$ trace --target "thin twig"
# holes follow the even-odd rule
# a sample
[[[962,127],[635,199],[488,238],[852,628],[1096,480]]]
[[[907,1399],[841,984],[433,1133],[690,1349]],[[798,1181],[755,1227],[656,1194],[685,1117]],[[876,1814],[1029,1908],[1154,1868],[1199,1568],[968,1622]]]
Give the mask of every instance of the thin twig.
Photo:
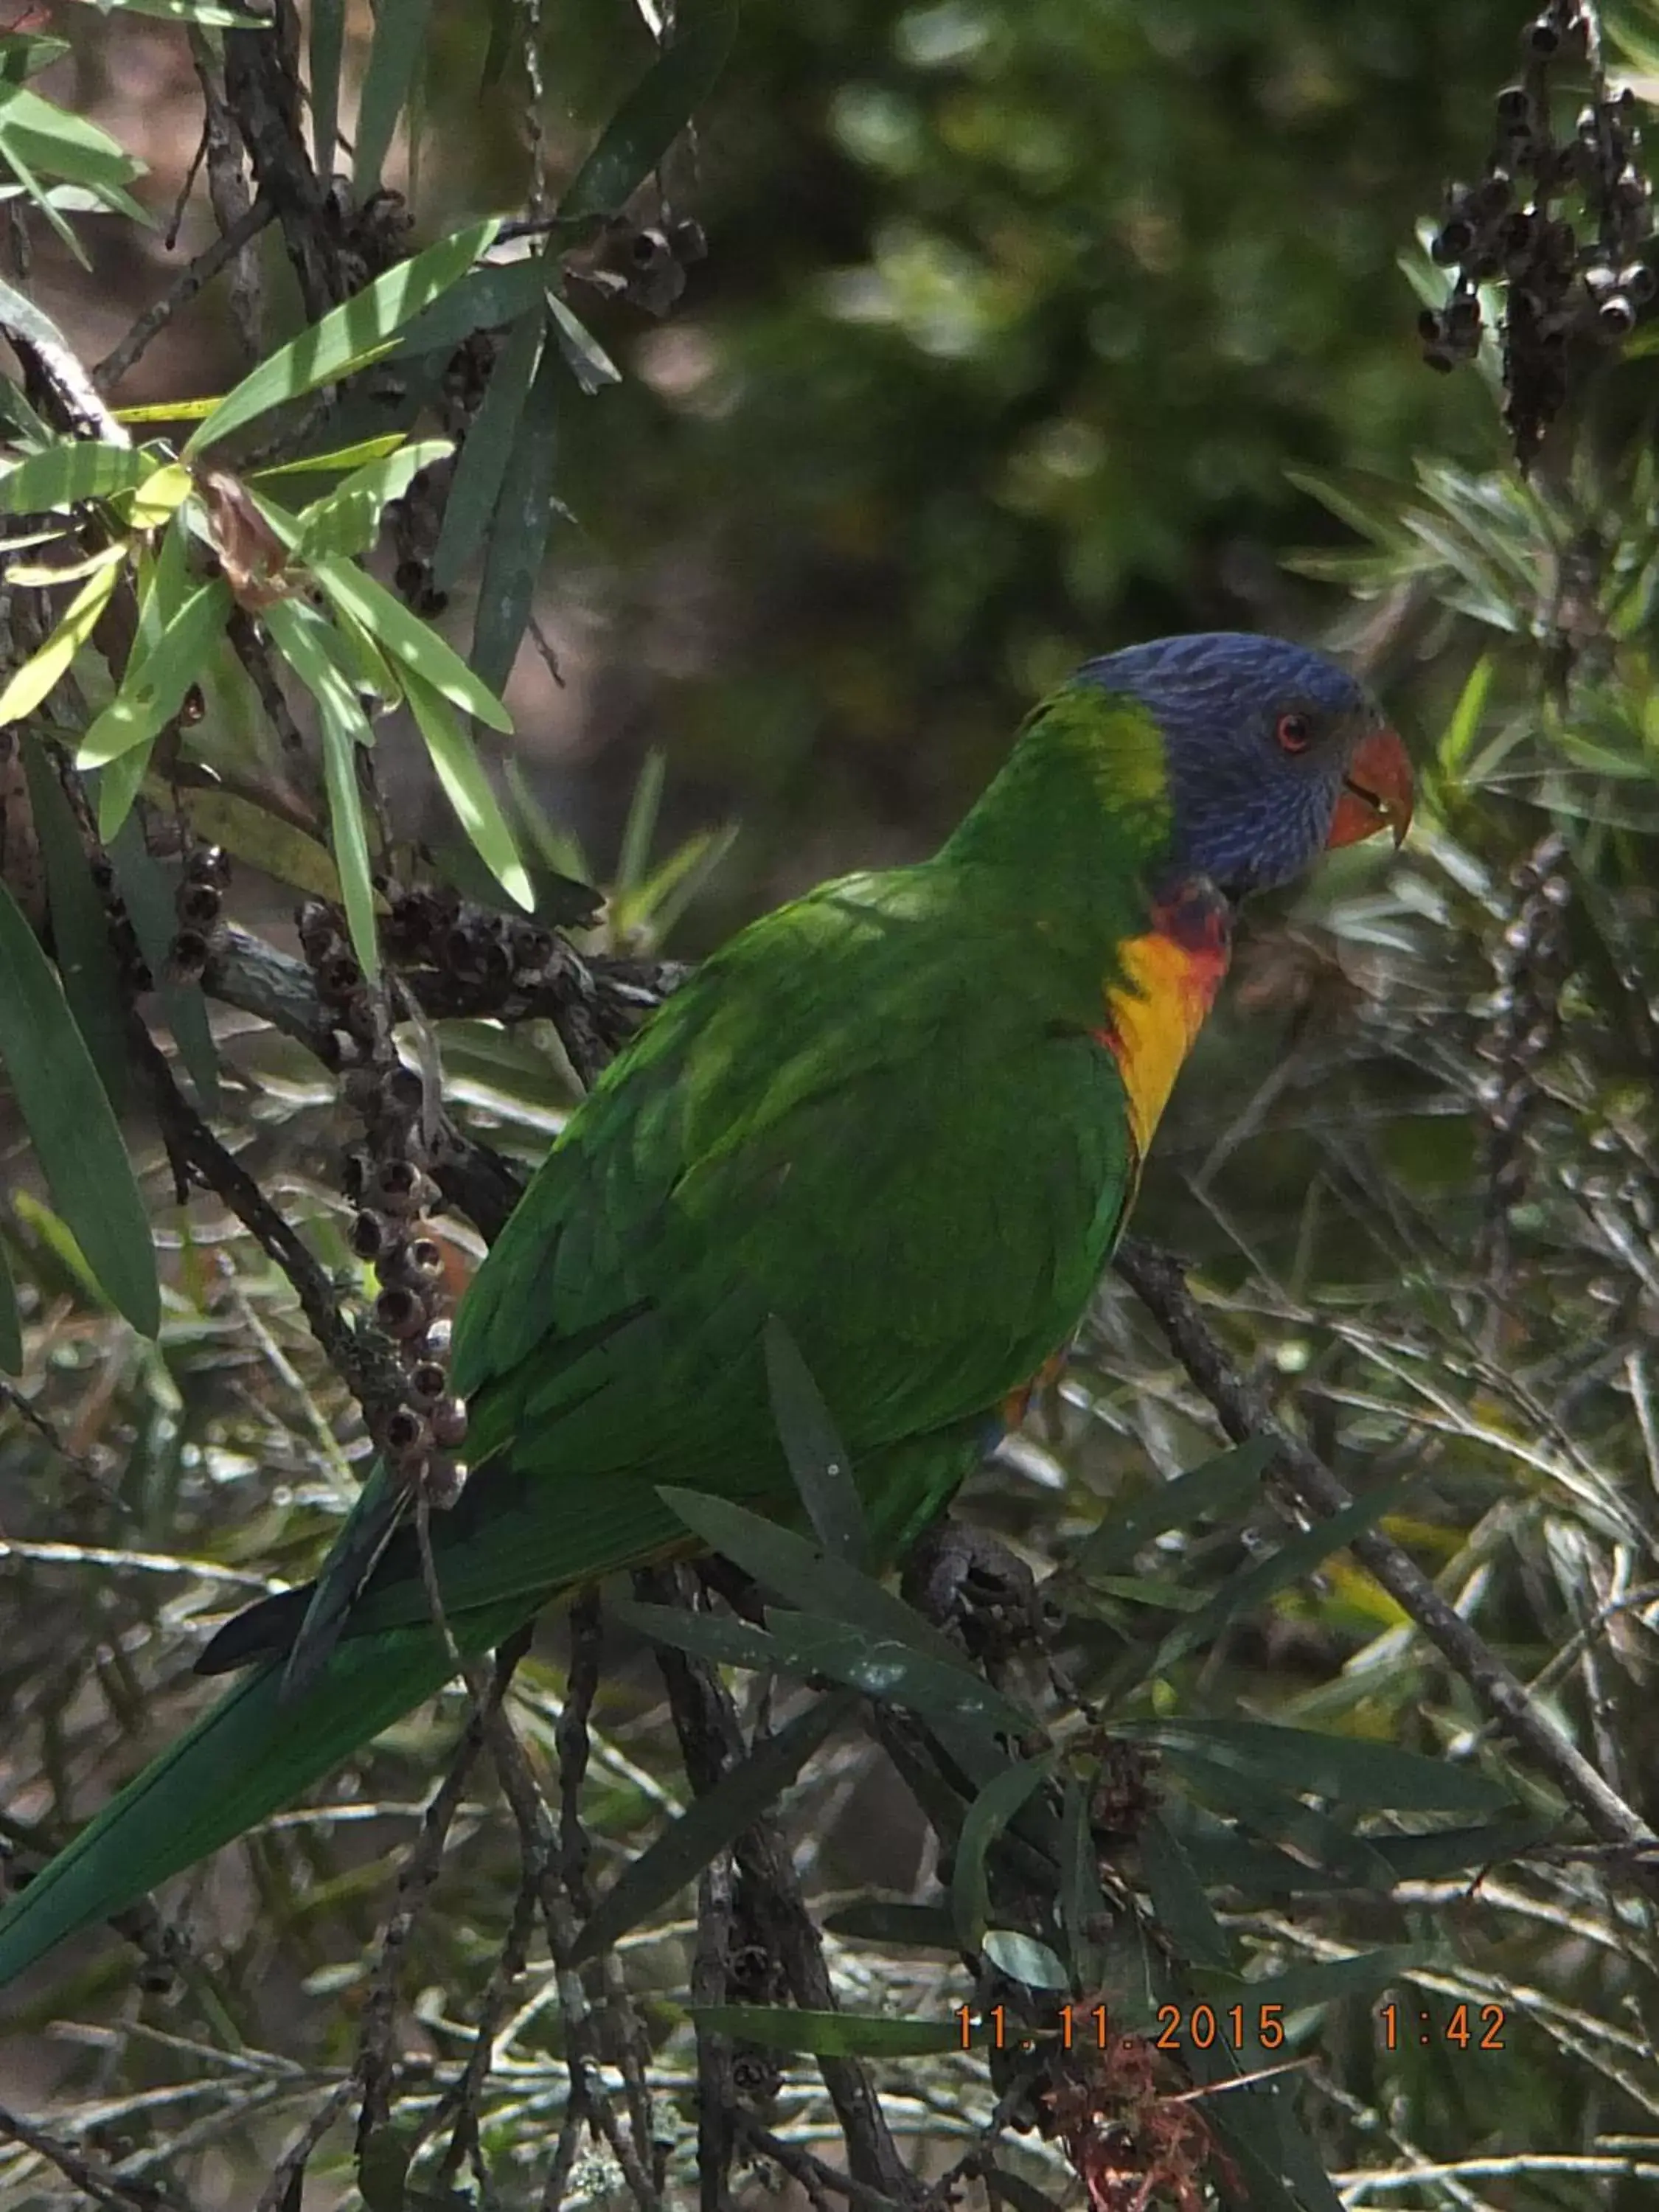
[[[91,371],[93,383],[101,393],[112,390],[131,369],[156,337],[274,217],[274,208],[264,199],[256,199],[230,229],[218,235],[178,274],[169,289],[141,315],[123,338]]]
[[[440,1870],[449,1832],[464,1798],[467,1783],[528,1640],[526,1632],[498,1651],[492,1673],[485,1678],[443,1780],[427,1807],[420,1832],[400,1872],[396,1903],[388,1919],[365,2007],[354,2079],[362,2085],[363,2100],[357,2129],[360,2151],[371,2132],[390,2118],[392,2066],[391,2050],[399,1968],[418,1913]]]
[[[137,2212],[186,2212],[180,2201],[157,2184],[144,2180],[123,2179],[104,2163],[82,2154],[38,2126],[0,2106],[0,2133],[21,2144],[53,2166],[68,2181],[100,2203]]]
[[[296,2179],[302,2178],[307,2163],[325,2136],[343,2114],[358,2087],[356,2073],[337,2082],[278,2159],[255,2207],[255,2212],[286,2212]]]
[[[362,1406],[371,1432],[404,1399],[403,1372],[390,1342],[368,1326],[356,1327],[348,1320],[325,1269],[270,1201],[251,1174],[219,1139],[179,1088],[168,1062],[136,1015],[131,1026],[133,1050],[148,1079],[164,1139],[171,1152],[220,1196],[288,1278],[319,1345]]]

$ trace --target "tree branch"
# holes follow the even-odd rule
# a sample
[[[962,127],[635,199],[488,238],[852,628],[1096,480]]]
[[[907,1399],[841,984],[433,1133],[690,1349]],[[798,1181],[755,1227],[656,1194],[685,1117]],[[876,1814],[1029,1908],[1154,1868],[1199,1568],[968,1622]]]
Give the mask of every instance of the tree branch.
[[[1565,1737],[1534,1707],[1523,1686],[1397,1543],[1373,1529],[1352,1538],[1350,1547],[1492,1714],[1529,1753],[1602,1842],[1626,1846],[1649,1844],[1655,1839],[1649,1826]],[[1137,1237],[1125,1237],[1117,1249],[1115,1268],[1143,1302],[1194,1382],[1215,1409],[1225,1432],[1237,1442],[1263,1436],[1276,1446],[1271,1468],[1315,1518],[1328,1518],[1353,1503],[1348,1491],[1311,1450],[1277,1419],[1263,1395],[1240,1373],[1208,1327],[1175,1258]],[[1644,1869],[1644,1881],[1659,1888]]]

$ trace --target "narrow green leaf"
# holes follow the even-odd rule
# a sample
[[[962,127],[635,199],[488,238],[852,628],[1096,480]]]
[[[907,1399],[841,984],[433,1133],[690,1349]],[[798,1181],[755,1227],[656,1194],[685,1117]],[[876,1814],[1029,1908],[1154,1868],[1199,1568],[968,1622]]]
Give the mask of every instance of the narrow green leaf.
[[[479,587],[471,665],[483,681],[499,690],[506,685],[529,621],[551,526],[554,467],[562,374],[559,362],[545,349],[520,422],[500,500],[492,520]]]
[[[590,397],[622,380],[621,373],[605,349],[551,286],[545,295],[557,343],[566,362],[584,393]]]
[[[66,191],[64,185],[48,186],[37,176],[21,146],[0,118],[0,163],[17,178],[21,192],[46,220],[78,266],[90,273],[91,263],[58,202]],[[102,195],[94,195],[101,202]]]
[[[769,1590],[793,1605],[879,1638],[908,1645],[959,1673],[967,1685],[982,1688],[982,1679],[969,1668],[958,1647],[900,1598],[859,1569],[828,1553],[820,1544],[731,1500],[665,1485],[659,1492],[674,1512],[712,1549],[733,1560]]]
[[[1051,1759],[1020,1762],[999,1773],[978,1792],[964,1819],[955,1853],[951,1885],[951,1910],[959,1937],[966,1951],[977,1952],[981,1948],[989,1914],[988,1856],[992,1846],[1030,1799],[1047,1783],[1052,1771]]]
[[[655,942],[661,943],[714,874],[733,847],[740,830],[735,823],[715,830],[694,832],[627,897],[613,896],[611,906],[616,930],[623,935],[641,926],[647,926]]]
[[[221,1107],[217,1061],[204,993],[199,984],[173,981],[166,976],[167,956],[177,925],[173,880],[149,852],[138,822],[129,814],[108,844],[119,888],[143,952],[155,978],[164,1015],[205,1114],[216,1115]],[[122,770],[125,760],[100,774],[100,785]]]
[[[1458,786],[1483,721],[1497,666],[1493,655],[1484,654],[1476,661],[1465,682],[1437,750],[1437,767],[1442,776],[1453,787]]]
[[[337,172],[339,96],[344,52],[345,0],[311,0],[308,14],[308,83],[313,123],[313,163],[319,178],[327,179]]]
[[[0,127],[9,150],[33,168],[102,191],[123,186],[145,173],[145,163],[127,154],[116,140],[88,118],[68,112],[24,86],[0,82]]]
[[[333,851],[353,946],[365,975],[377,976],[380,965],[371,865],[356,766],[356,747],[373,743],[373,733],[354,690],[339,670],[331,645],[319,635],[328,627],[313,610],[293,599],[276,602],[264,611],[264,621],[273,641],[317,701],[323,744],[325,786],[329,800]]]
[[[1129,1571],[1139,1553],[1156,1537],[1174,1528],[1188,1528],[1200,1519],[1223,1518],[1256,1497],[1262,1472],[1272,1455],[1272,1443],[1266,1438],[1251,1438],[1166,1484],[1157,1482],[1123,1509],[1110,1513],[1084,1540],[1072,1563],[1072,1570],[1087,1577]]]
[[[1201,1884],[1178,1838],[1158,1813],[1149,1814],[1140,1830],[1139,1868],[1152,1900],[1159,1932],[1170,1943],[1177,1955],[1191,1965],[1231,1970],[1237,1966],[1233,1943],[1215,1917]]]
[[[610,1601],[606,1609],[615,1620],[651,1640],[714,1662],[762,1672],[780,1669],[782,1657],[770,1635],[751,1625],[715,1613],[691,1613],[678,1607],[617,1598]]]
[[[659,165],[721,74],[735,34],[738,0],[678,0],[672,35],[642,78],[625,98],[566,190],[556,211],[562,221],[574,222],[619,213],[637,187]]]
[[[10,892],[0,882],[0,1057],[53,1199],[105,1292],[137,1330],[153,1338],[160,1328],[160,1297],[149,1224],[114,1114],[57,978]]]
[[[769,2049],[815,2055],[899,2058],[920,2057],[960,2048],[960,2028],[951,2022],[752,2005],[728,2004],[690,2008],[690,2017],[702,2027]]]
[[[1070,1972],[1050,1948],[1021,1931],[995,1927],[987,1931],[981,1947],[983,1955],[1000,1972],[1031,1989],[1062,1990],[1071,1988]]]
[[[495,237],[499,219],[492,218],[458,232],[394,268],[275,353],[239,384],[201,421],[183,449],[182,459],[191,460],[213,444],[272,407],[343,377],[387,351],[399,330],[465,274]]]
[[[25,740],[23,760],[35,830],[45,865],[56,963],[64,993],[113,1109],[118,1113],[126,1103],[128,1070],[125,1012],[105,904],[93,880],[87,854],[75,816],[52,761],[41,744]]]
[[[28,455],[0,477],[0,512],[25,513],[67,510],[79,502],[136,489],[154,473],[156,465],[154,453],[130,447],[86,440],[65,440],[46,451]]]
[[[831,1913],[823,1923],[826,1931],[849,1941],[866,1942],[884,1947],[934,1950],[955,1954],[959,1948],[951,1917],[945,1907],[871,1898],[856,1899]]]
[[[19,82],[48,67],[73,51],[70,41],[52,35],[27,32],[9,32],[0,34],[0,72],[7,80]]]
[[[1212,1757],[1191,1746],[1168,1745],[1164,1749],[1165,1765],[1189,1790],[1217,1806],[1248,1832],[1282,1844],[1343,1887],[1385,1890],[1393,1887],[1393,1869],[1365,1838],[1355,1836],[1336,1816],[1304,1802],[1293,1786],[1276,1788],[1234,1759]],[[1133,1725],[1124,1725],[1120,1733],[1134,1735]],[[1303,1889],[1319,1886],[1304,1881]]]
[[[1419,1835],[1372,1836],[1367,1839],[1401,1881],[1437,1880],[1472,1869],[1483,1869],[1522,1855],[1560,1835],[1561,1823],[1541,1817],[1439,1830]]]
[[[1313,1865],[1275,1846],[1244,1837],[1237,1828],[1188,1801],[1171,1796],[1162,1807],[1161,1817],[1177,1836],[1197,1878],[1206,1891],[1231,1887],[1251,1900],[1276,1899],[1342,1887],[1366,1887],[1349,1868],[1337,1872],[1325,1866]],[[1380,1853],[1372,1850],[1377,1875],[1387,1876],[1387,1863]]]
[[[1395,1507],[1417,1479],[1410,1472],[1375,1486],[1365,1495],[1309,1529],[1287,1538],[1273,1553],[1231,1577],[1208,1602],[1171,1630],[1147,1665],[1148,1676],[1164,1672],[1186,1654],[1209,1643],[1235,1622],[1247,1618],[1280,1590],[1304,1578]]]
[[[1249,2012],[1260,2003],[1278,2003],[1287,2011],[1322,2005],[1355,1996],[1370,1996],[1407,1974],[1431,1966],[1437,1954],[1426,1944],[1404,1944],[1382,1947],[1346,1958],[1298,1965],[1270,1977],[1248,1983]]]
[[[1085,1990],[1101,1985],[1103,1964],[1097,1930],[1105,1921],[1107,1908],[1100,1878],[1098,1853],[1092,1832],[1088,1790],[1075,1776],[1066,1781],[1062,1816],[1058,1909],[1076,1984]]]
[[[538,308],[544,298],[547,264],[540,251],[515,260],[481,264],[406,327],[398,342],[393,356],[398,359],[429,353],[451,353],[477,331],[501,329]]]
[[[1512,1804],[1512,1794],[1503,1784],[1471,1769],[1413,1753],[1394,1745],[1248,1720],[1183,1719],[1179,1721],[1124,1721],[1120,1732],[1157,1744],[1173,1753],[1189,1751],[1254,1778],[1295,1792],[1328,1797],[1346,1808],[1481,1814]]]
[[[127,548],[119,542],[104,549],[101,565],[78,592],[52,633],[29,659],[15,671],[0,695],[0,726],[19,720],[34,711],[68,672],[78,653],[85,647],[118,583]]]
[[[427,623],[412,614],[394,594],[353,563],[327,559],[311,562],[312,574],[328,597],[356,618],[389,656],[413,670],[450,702],[500,732],[510,733],[514,724],[506,707]]]
[[[4,1238],[0,1237],[0,1369],[12,1375],[21,1374],[24,1360],[21,1315]]]
[[[97,830],[100,841],[106,846],[112,843],[126,821],[148,775],[155,743],[152,737],[123,754],[89,780],[96,795]]]
[[[76,752],[76,766],[82,770],[100,767],[154,737],[178,712],[189,689],[198,681],[215,641],[222,635],[233,606],[229,586],[222,575],[198,586],[165,623],[151,648],[128,670],[113,700],[93,720]]]
[[[403,496],[417,474],[448,456],[454,447],[447,438],[404,442],[391,453],[368,460],[331,492],[303,509],[293,551],[295,561],[306,564],[319,557],[354,557],[369,550],[378,538],[385,507]]]
[[[344,447],[318,453],[304,454],[254,470],[244,479],[249,486],[260,487],[293,477],[331,473],[343,476],[356,470],[409,449],[405,432],[395,430],[382,434],[359,439]]]
[[[764,1324],[763,1344],[772,1413],[797,1491],[826,1553],[854,1566],[866,1555],[867,1539],[862,1507],[851,1471],[849,1458],[836,1431],[829,1410],[786,1323],[774,1313]]]
[[[436,590],[451,591],[475,557],[501,501],[502,488],[544,343],[545,317],[539,296],[514,326],[491,373],[486,392],[457,462],[432,562],[432,580]]]
[[[527,911],[535,910],[535,893],[505,817],[474,746],[448,702],[410,667],[404,666],[404,695],[420,728],[436,774],[466,836],[511,898]]]
[[[252,802],[228,792],[207,788],[180,790],[178,801],[193,835],[203,842],[222,845],[233,857],[245,860],[285,883],[313,896],[337,902],[340,897],[339,880],[331,856],[320,842]]]
[[[905,1643],[805,1612],[772,1609],[768,1613],[768,1629],[780,1661],[798,1674],[826,1675],[875,1698],[946,1724],[1018,1735],[1031,1728],[1030,1717],[988,1683],[958,1666],[944,1664]]]
[[[818,1700],[773,1735],[760,1741],[638,1856],[631,1860],[589,1916],[577,1939],[572,1963],[599,1955],[673,1899],[716,1857],[775,1805],[817,1748],[849,1717],[856,1701],[844,1692]]]
[[[424,58],[428,38],[431,0],[380,0],[368,58],[360,94],[352,182],[354,198],[360,206],[380,188],[384,159]]]
[[[648,750],[632,793],[622,837],[615,881],[616,893],[626,900],[646,878],[666,777],[666,757],[659,748]]]

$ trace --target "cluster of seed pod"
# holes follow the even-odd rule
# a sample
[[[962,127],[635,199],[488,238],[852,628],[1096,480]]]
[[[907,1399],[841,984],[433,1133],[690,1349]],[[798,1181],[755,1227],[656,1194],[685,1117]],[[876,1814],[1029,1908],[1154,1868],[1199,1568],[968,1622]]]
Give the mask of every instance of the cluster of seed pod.
[[[1489,1239],[1496,1247],[1511,1210],[1525,1195],[1531,1170],[1527,1135],[1544,1100],[1536,1079],[1540,1065],[1555,1048],[1560,1032],[1559,998],[1570,960],[1565,917],[1572,890],[1563,868],[1568,847],[1559,833],[1550,833],[1516,864],[1510,878],[1516,895],[1515,908],[1492,955],[1495,984],[1487,1024],[1474,1049],[1492,1069],[1477,1093],[1486,1123],[1485,1157],[1489,1207]]]
[[[1638,160],[1636,100],[1628,88],[1612,94],[1602,75],[1597,33],[1584,0],[1551,0],[1523,34],[1523,77],[1497,95],[1495,138],[1484,179],[1449,191],[1431,248],[1437,263],[1456,272],[1445,305],[1423,311],[1418,323],[1426,362],[1442,371],[1475,357],[1483,326],[1480,285],[1504,287],[1502,326],[1506,412],[1518,459],[1528,463],[1568,395],[1575,340],[1604,349],[1621,343],[1659,287],[1651,266],[1639,258],[1651,234],[1651,186]],[[1570,137],[1557,137],[1551,106],[1559,70],[1588,64],[1591,92]],[[1576,194],[1583,213],[1577,223],[1559,205]]]
[[[728,1954],[726,1978],[726,2001],[729,2003],[774,2007],[788,2002],[788,1982],[775,1946],[765,1942],[749,1894],[749,1885],[740,1867],[736,1873],[732,1902],[734,1936]],[[738,2098],[748,2110],[764,2120],[774,2104],[784,2077],[785,2067],[780,2054],[760,2045],[738,2041],[732,2054],[732,2085]]]
[[[230,880],[230,861],[222,847],[199,843],[187,850],[173,897],[177,927],[167,952],[167,973],[172,981],[198,982],[204,975],[222,925],[222,895]]]
[[[514,989],[531,988],[544,978],[556,954],[553,933],[526,919],[510,918],[466,901],[445,885],[405,890],[395,895],[381,933],[388,955],[407,968],[436,970],[486,1000],[506,999]]]
[[[623,217],[610,222],[592,246],[567,257],[567,269],[572,276],[608,297],[618,299],[647,313],[659,317],[669,312],[686,289],[686,269],[706,258],[708,247],[702,227],[694,219],[675,219],[665,210],[661,222],[641,225]]]
[[[434,586],[431,571],[455,464],[453,455],[416,472],[403,496],[387,504],[383,515],[394,555],[393,585],[400,597],[414,613],[432,619],[444,610],[449,595]],[[443,428],[459,450],[481,407],[504,341],[494,331],[476,331],[460,343],[449,356],[443,374],[438,405]]]
[[[453,1502],[465,1476],[457,1455],[467,1435],[466,1407],[450,1389],[444,1249],[423,1224],[438,1188],[428,1173],[422,1078],[399,1060],[373,993],[347,940],[342,915],[325,901],[310,900],[298,915],[301,946],[328,1017],[346,1040],[343,1094],[362,1123],[363,1140],[347,1152],[341,1185],[356,1211],[350,1231],[352,1249],[375,1267],[379,1287],[373,1310],[377,1325],[399,1348],[408,1385],[404,1401],[379,1416],[374,1439],[398,1478],[440,1505]]]

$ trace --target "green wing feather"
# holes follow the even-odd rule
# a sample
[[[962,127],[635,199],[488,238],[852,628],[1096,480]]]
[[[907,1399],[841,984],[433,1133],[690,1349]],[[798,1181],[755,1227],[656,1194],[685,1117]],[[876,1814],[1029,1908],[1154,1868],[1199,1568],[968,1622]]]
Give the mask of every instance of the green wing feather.
[[[464,1650],[485,1650],[562,1590],[661,1555],[687,1540],[655,1486],[700,1486],[788,1512],[793,1498],[770,1412],[760,1339],[769,1314],[784,1318],[848,1444],[874,1530],[890,1550],[908,1540],[968,1470],[988,1420],[1074,1328],[1115,1236],[1135,1173],[1119,1070],[1097,1034],[1115,946],[1134,924],[1139,891],[1103,810],[1089,896],[970,854],[828,886],[756,923],[702,967],[608,1071],[550,1154],[461,1307],[453,1376],[470,1404],[476,1472],[458,1506],[431,1526],[447,1614]],[[281,1808],[445,1680],[410,1530],[386,1535],[397,1500],[378,1474],[325,1570],[324,1621],[308,1592],[255,1609],[227,1633],[220,1661],[259,1662],[0,1913],[0,1980]],[[309,1608],[313,1655],[284,1681],[284,1661]]]

